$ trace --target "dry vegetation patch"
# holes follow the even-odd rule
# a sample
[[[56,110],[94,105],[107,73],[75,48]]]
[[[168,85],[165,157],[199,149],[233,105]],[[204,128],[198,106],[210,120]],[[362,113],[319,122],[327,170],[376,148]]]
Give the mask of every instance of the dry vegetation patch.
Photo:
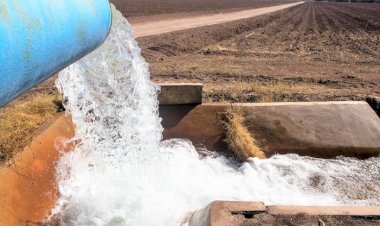
[[[11,160],[16,154],[24,149],[32,141],[33,135],[39,127],[47,121],[53,119],[57,112],[57,105],[60,101],[60,97],[56,94],[52,94],[38,93],[4,108],[0,109],[0,125],[1,123],[0,132],[0,166]]]
[[[231,83],[206,84],[204,90],[204,100],[207,102],[214,102],[216,99],[223,102],[229,102],[233,101],[244,102],[265,102],[292,101],[297,94],[305,94],[310,93],[323,88],[324,87],[305,83],[281,82],[270,82],[266,83],[260,82],[254,82],[250,83],[244,82],[233,82]]]
[[[252,157],[257,157],[261,159],[266,159],[265,153],[261,149],[256,140],[248,130],[244,124],[244,118],[242,112],[237,108],[231,107],[222,115],[221,120],[224,126],[225,135],[226,137],[225,141],[238,159],[242,161],[246,161]]]

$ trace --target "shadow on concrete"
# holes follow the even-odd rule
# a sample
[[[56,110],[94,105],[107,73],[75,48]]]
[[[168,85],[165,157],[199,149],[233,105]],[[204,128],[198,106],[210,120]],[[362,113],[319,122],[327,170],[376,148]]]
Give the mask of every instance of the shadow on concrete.
[[[162,119],[162,125],[165,129],[169,129],[174,127],[177,126],[180,121],[198,105],[161,105],[159,108],[159,114]]]

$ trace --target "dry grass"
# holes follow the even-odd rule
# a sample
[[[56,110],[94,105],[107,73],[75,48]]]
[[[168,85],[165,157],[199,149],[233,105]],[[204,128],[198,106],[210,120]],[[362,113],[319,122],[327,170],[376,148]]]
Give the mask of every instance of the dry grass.
[[[55,116],[57,112],[57,105],[60,97],[56,94],[51,95],[42,93],[39,93],[22,100],[0,110],[0,125],[1,123],[0,132],[0,166],[10,161],[16,154],[24,149],[31,142],[33,135],[40,126]]]
[[[317,86],[317,85],[301,83],[273,82],[253,82],[249,83],[245,82],[230,82],[226,83],[206,84],[204,90],[205,101],[212,102],[211,96],[219,95],[223,95],[227,94],[230,99],[224,100],[228,102],[236,99],[238,100],[246,95],[254,95],[258,98],[255,102],[265,102],[292,101],[293,95],[299,93],[304,94],[308,94],[313,93],[317,90],[322,88],[322,86]]]
[[[266,157],[264,152],[260,148],[257,142],[245,126],[244,123],[244,118],[240,110],[232,107],[226,111],[223,115],[221,119],[224,126],[225,133],[226,137],[225,141],[238,159],[242,161],[247,161],[251,157],[257,157],[261,159],[265,159]]]
[[[223,46],[219,44],[217,44],[213,45],[207,46],[203,48],[199,51],[197,52],[204,53],[211,52],[222,51],[235,52],[239,52],[239,50],[235,48],[227,47]]]

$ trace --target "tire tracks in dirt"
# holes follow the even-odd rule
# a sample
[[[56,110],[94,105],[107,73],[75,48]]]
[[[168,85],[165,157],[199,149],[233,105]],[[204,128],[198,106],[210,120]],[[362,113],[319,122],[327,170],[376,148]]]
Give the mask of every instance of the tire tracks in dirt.
[[[156,35],[182,30],[198,27],[206,26],[224,23],[233,21],[237,20],[250,18],[274,12],[298,5],[304,2],[298,2],[276,6],[267,7],[255,9],[245,10],[234,12],[227,13],[199,16],[177,19],[173,19],[157,21],[133,24],[133,27],[135,31],[135,37],[140,37],[152,35]]]

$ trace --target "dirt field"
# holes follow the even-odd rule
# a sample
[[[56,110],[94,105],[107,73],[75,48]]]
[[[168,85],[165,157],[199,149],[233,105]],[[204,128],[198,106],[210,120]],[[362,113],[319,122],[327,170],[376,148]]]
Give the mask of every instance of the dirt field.
[[[204,26],[209,26],[219,24],[227,23],[233,21],[251,18],[275,12],[301,4],[304,2],[296,2],[294,3],[289,3],[281,5],[260,8],[254,9],[247,9],[231,12],[215,13],[211,14],[197,15],[184,15],[178,16],[178,14],[166,14],[162,16],[156,16],[147,21],[142,20],[139,17],[138,20],[132,21],[132,25],[134,30],[134,34],[135,38],[174,32],[194,28],[198,28]]]
[[[139,17],[150,16],[160,14],[185,13],[198,13],[196,14],[213,13],[223,11],[227,11],[251,8],[258,8],[283,4],[294,2],[298,0],[110,0],[110,2],[114,4],[127,18],[135,17]]]
[[[195,82],[202,82],[206,84],[205,101],[257,102],[262,101],[302,101],[335,100],[362,100],[369,94],[380,95],[380,4],[317,3],[309,2],[301,5],[265,16],[218,25],[138,39],[143,49],[143,53],[149,63],[154,80],[158,81]]]

